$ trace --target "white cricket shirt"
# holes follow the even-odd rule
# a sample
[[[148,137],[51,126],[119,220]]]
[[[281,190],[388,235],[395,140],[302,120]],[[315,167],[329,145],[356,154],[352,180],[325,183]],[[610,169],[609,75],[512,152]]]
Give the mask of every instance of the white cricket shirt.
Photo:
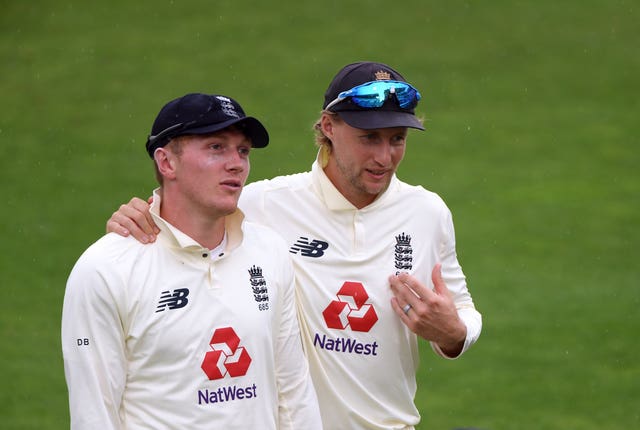
[[[283,236],[293,258],[297,282],[297,295],[303,340],[320,406],[325,430],[410,429],[420,421],[420,415],[414,404],[418,360],[417,337],[401,321],[391,307],[392,294],[387,277],[400,271],[408,272],[433,289],[431,274],[434,265],[440,261],[444,279],[468,332],[463,353],[477,340],[481,330],[481,315],[476,311],[456,255],[454,230],[450,211],[440,197],[419,186],[411,186],[393,177],[388,189],[367,207],[358,210],[339,193],[316,162],[312,171],[249,184],[242,192],[240,204],[248,219],[270,226]],[[436,353],[444,356],[435,345]]]
[[[287,249],[281,238],[268,228],[244,221],[240,211],[226,218],[227,244],[223,254],[211,258],[210,251],[158,217],[159,196],[155,194],[152,215],[162,231],[152,245],[142,245],[134,239],[108,234],[89,247],[75,265],[68,280],[62,316],[62,343],[66,376],[69,392],[72,429],[294,429],[321,428],[317,402],[302,349],[294,302],[294,275]]]

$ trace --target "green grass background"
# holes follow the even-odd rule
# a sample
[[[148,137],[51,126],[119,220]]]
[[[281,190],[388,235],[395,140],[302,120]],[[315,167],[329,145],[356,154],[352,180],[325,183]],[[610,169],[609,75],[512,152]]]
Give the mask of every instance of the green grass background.
[[[0,363],[2,429],[68,429],[67,396],[58,337],[65,280],[79,254],[104,232],[105,222],[118,205],[133,196],[147,196],[155,184],[143,143],[156,113],[166,101],[190,91],[216,92],[231,95],[268,126],[273,141],[267,150],[253,152],[251,180],[308,169],[315,154],[310,128],[319,113],[326,84],[343,64],[364,59],[386,62],[398,68],[424,95],[418,111],[426,119],[426,133],[412,132],[399,177],[442,194],[454,214],[459,252],[477,306],[484,316],[484,330],[478,344],[457,362],[439,359],[423,343],[417,404],[424,418],[420,429],[624,429],[640,427],[639,305],[640,167],[638,128],[640,85],[640,4],[631,0],[447,1],[295,1],[251,2],[240,0],[196,1],[0,1],[0,194],[4,202],[0,217],[0,328],[2,336]]]

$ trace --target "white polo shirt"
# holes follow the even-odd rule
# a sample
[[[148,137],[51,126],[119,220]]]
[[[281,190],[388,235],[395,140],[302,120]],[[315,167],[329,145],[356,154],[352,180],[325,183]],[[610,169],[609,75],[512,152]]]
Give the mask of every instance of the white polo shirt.
[[[158,216],[159,196],[154,194],[153,217],[162,230],[155,244],[142,245],[134,239],[108,234],[89,247],[72,269],[65,294],[62,321],[62,343],[66,376],[69,392],[72,429],[284,429],[321,428],[317,402],[302,349],[294,302],[294,275],[287,248],[280,237],[268,228],[247,222],[240,211],[226,218],[227,249],[212,258],[210,252]]]
[[[391,307],[392,294],[388,280],[389,276],[400,271],[408,272],[432,289],[431,272],[436,263],[442,263],[442,275],[467,330],[463,353],[477,340],[482,326],[481,315],[476,311],[456,254],[454,230],[450,211],[439,196],[419,186],[411,186],[393,177],[388,189],[369,206],[358,210],[339,193],[316,162],[311,171],[249,184],[242,192],[240,204],[248,219],[272,227],[285,239],[294,262],[297,282],[297,294],[303,339],[326,430],[410,429],[420,421],[420,415],[414,404],[418,360],[417,337],[401,321]],[[436,352],[444,356],[435,346]]]

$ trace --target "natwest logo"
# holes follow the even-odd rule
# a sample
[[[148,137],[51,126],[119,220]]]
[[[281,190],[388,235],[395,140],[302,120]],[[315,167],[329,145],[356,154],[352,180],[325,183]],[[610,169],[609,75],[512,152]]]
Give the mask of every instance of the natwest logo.
[[[362,283],[347,281],[342,286],[337,294],[339,300],[331,302],[323,312],[323,316],[328,328],[340,329],[343,330],[349,325],[353,331],[368,332],[379,319],[372,305],[366,303],[369,297]]]
[[[240,340],[232,327],[224,327],[215,330],[211,339],[210,344],[212,351],[207,352],[203,361],[201,367],[210,380],[221,379],[228,373],[230,377],[244,376],[247,372],[251,362],[251,358],[245,348],[240,346]]]

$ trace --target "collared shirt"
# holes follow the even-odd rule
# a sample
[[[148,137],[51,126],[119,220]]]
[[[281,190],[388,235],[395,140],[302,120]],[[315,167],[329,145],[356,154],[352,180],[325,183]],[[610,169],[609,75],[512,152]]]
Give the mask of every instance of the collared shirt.
[[[225,219],[226,243],[225,250],[212,258],[211,252],[159,216],[160,197],[155,194],[152,214],[161,231],[156,242],[144,246],[134,239],[108,234],[88,248],[71,271],[65,294],[62,323],[62,342],[73,429],[214,429],[282,429],[321,428],[317,402],[302,349],[294,302],[294,277],[291,262],[281,238],[268,228],[244,221],[240,210]]]
[[[454,229],[450,211],[439,196],[420,187],[406,184],[394,175],[387,190],[368,206],[358,210],[337,190],[316,161],[311,171],[249,184],[241,195],[240,205],[248,219],[271,226],[285,239],[294,262],[299,311],[304,345],[322,411],[325,430],[410,429],[420,421],[420,415],[414,403],[418,357],[417,337],[401,321],[391,307],[392,292],[387,277],[398,272],[407,272],[432,289],[431,270],[436,263],[442,263],[442,275],[467,330],[463,353],[477,340],[482,326],[481,315],[476,311],[456,254]],[[432,345],[437,354],[444,356],[437,346]]]

